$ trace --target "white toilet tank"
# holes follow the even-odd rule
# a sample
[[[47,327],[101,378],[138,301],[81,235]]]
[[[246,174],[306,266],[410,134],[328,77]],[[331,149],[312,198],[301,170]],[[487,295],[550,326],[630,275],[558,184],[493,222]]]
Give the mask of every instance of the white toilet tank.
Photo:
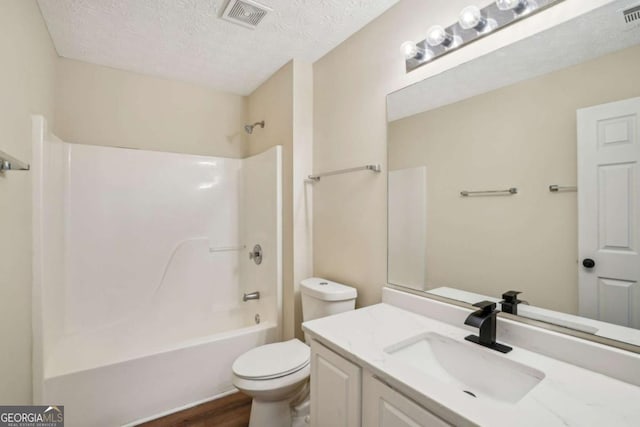
[[[307,321],[340,313],[354,309],[357,295],[357,289],[321,278],[310,278],[301,281],[301,286],[300,290],[301,294],[302,304],[303,321]]]

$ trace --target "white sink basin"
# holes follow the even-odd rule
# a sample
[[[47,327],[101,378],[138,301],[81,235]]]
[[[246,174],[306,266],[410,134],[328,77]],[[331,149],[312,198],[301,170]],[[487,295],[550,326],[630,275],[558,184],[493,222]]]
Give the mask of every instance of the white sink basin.
[[[392,355],[397,360],[405,362],[444,383],[449,384],[474,397],[492,399],[506,403],[516,403],[537,385],[545,376],[543,372],[511,360],[492,350],[466,341],[460,342],[435,333],[426,333],[387,348],[385,352]]]

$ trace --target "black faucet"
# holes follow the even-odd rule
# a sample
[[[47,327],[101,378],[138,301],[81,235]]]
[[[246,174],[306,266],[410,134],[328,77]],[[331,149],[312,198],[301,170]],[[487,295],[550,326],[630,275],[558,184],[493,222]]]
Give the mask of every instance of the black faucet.
[[[501,307],[503,312],[515,315],[517,315],[517,308],[518,304],[525,302],[520,300],[516,296],[522,292],[518,291],[511,290],[502,294],[503,301],[501,301]]]
[[[482,301],[472,305],[481,309],[470,314],[465,320],[465,324],[479,328],[479,336],[470,335],[464,339],[506,354],[513,348],[496,342],[496,317],[498,312],[496,309],[496,303],[489,301]]]

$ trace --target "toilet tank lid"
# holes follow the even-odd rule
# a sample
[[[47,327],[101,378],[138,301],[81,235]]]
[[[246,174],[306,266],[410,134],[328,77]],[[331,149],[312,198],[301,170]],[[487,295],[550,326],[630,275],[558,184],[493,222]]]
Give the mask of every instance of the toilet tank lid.
[[[321,278],[309,278],[301,281],[301,293],[314,297],[314,298],[326,301],[339,301],[355,299],[357,296],[357,291],[355,288],[334,282]]]

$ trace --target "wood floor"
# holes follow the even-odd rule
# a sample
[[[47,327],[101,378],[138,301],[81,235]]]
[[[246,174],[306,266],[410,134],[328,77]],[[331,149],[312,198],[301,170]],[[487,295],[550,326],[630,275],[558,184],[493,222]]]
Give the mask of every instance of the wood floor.
[[[241,393],[237,393],[209,402],[145,423],[139,425],[138,427],[247,427],[249,423],[251,404],[251,398]]]

